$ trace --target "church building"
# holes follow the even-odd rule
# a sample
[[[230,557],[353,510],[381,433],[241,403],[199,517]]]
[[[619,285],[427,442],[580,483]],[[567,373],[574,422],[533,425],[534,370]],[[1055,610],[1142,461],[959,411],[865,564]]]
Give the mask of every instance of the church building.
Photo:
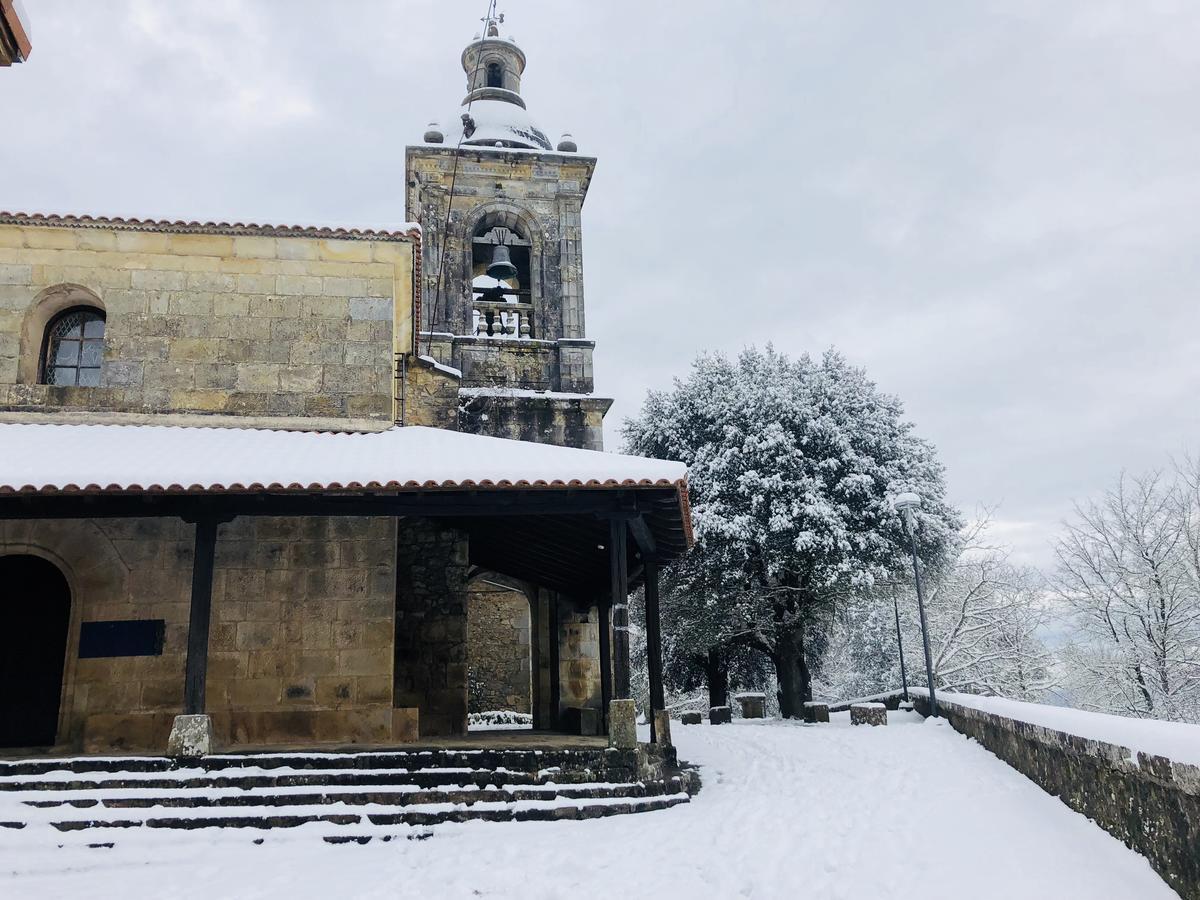
[[[463,739],[471,714],[498,710],[525,715],[538,733],[606,736],[613,747],[636,748],[634,705],[653,713],[656,739],[667,743],[657,632],[657,567],[685,553],[691,536],[683,465],[601,452],[607,399],[595,396],[583,290],[581,211],[596,163],[566,135],[553,144],[532,119],[520,91],[527,57],[491,18],[461,56],[468,90],[459,113],[405,151],[407,224],[388,230],[0,212],[0,753],[159,753],[187,756],[267,747],[374,746]],[[650,653],[650,696],[630,695],[629,628],[646,628]],[[630,623],[626,596],[639,584],[646,590],[647,621]]]

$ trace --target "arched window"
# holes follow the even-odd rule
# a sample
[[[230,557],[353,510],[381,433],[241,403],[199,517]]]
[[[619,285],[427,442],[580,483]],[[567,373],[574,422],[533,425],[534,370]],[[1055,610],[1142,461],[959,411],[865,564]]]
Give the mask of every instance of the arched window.
[[[100,368],[103,357],[105,320],[103,311],[90,307],[75,307],[61,312],[51,319],[46,328],[41,359],[40,382],[51,385],[97,387],[100,383]]]
[[[504,88],[503,69],[500,63],[496,62],[487,63],[487,87],[500,88]]]

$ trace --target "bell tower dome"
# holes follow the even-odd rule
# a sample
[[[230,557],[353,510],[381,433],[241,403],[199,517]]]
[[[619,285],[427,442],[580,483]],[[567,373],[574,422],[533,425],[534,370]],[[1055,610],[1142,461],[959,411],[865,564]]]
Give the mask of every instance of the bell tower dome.
[[[520,90],[527,63],[526,53],[502,30],[503,16],[486,18],[484,28],[460,54],[468,90],[460,109],[446,129],[432,122],[424,132],[424,142],[406,148],[407,217],[422,224],[422,299],[418,353],[461,372],[458,427],[464,431],[602,450],[602,420],[612,401],[593,396],[592,343],[585,335],[581,211],[597,160],[581,155],[569,134],[555,147],[531,118]]]

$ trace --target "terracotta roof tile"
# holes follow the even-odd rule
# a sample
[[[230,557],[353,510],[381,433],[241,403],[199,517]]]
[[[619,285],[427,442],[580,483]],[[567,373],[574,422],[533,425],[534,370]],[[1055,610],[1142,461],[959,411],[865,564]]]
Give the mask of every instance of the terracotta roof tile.
[[[349,240],[407,241],[420,239],[420,226],[415,223],[405,223],[396,230],[380,230],[334,227],[294,225],[279,225],[248,223],[206,222],[75,215],[63,215],[0,211],[0,224],[77,228],[110,228],[118,230],[145,231],[187,234],[209,234],[290,237],[318,237]]]

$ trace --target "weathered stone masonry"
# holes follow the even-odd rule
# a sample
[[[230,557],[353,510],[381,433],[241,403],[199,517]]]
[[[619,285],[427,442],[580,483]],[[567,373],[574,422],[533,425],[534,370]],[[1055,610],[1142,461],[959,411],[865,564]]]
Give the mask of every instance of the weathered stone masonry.
[[[60,227],[26,217],[0,214],[0,411],[76,410],[93,422],[103,413],[227,414],[262,420],[296,419],[312,425],[330,421],[389,424],[393,419],[393,363],[398,333],[410,335],[414,241],[404,237],[373,240],[317,237],[299,230],[226,228],[229,233],[205,233],[203,226],[183,231],[103,225]],[[54,313],[76,305],[96,306],[105,313],[105,351],[100,388],[38,385],[37,367],[45,324]]]
[[[465,734],[467,724],[467,611],[468,543],[465,534],[434,522],[423,520],[402,520],[399,524],[397,563],[395,634],[395,681],[394,702],[397,709],[412,708],[419,710],[420,734],[425,735]]]
[[[387,741],[392,735],[392,639],[395,572],[395,525],[393,519],[310,518],[242,518],[220,526],[216,553],[207,704],[222,745],[267,744],[294,741]],[[60,743],[88,750],[163,750],[173,717],[182,710],[194,526],[173,518],[14,521],[0,522],[0,554],[29,553],[49,559],[61,568],[71,587],[72,612],[60,721]],[[163,619],[164,641],[161,655],[78,659],[77,647],[82,622]]]
[[[1200,768],[1139,752],[1135,756],[1128,748],[1076,736],[939,700],[938,711],[955,729],[972,738],[1072,808],[1086,816],[1144,856],[1171,887],[1187,900],[1200,900]],[[928,697],[913,696],[917,708],[928,716]]]
[[[498,586],[478,578],[470,585],[468,612],[469,658],[469,711],[473,713],[495,710],[531,713],[531,612],[529,599],[521,592]]]

